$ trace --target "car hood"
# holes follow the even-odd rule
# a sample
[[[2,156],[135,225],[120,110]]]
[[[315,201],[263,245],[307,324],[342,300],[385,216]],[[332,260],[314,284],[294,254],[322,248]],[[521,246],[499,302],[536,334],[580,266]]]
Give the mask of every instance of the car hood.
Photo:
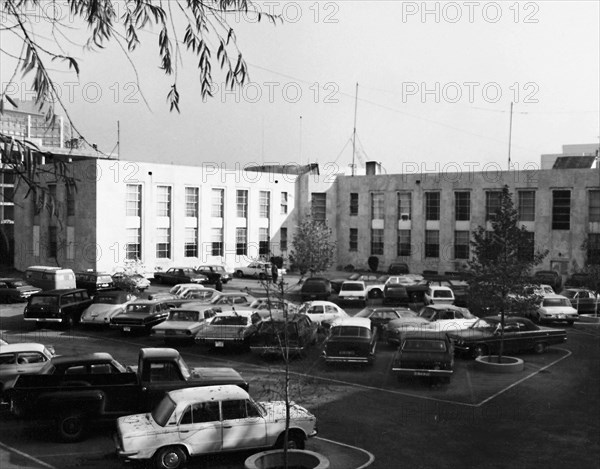
[[[199,337],[215,337],[222,338],[235,337],[239,337],[243,334],[243,330],[247,327],[245,326],[236,326],[218,325],[212,326],[208,324],[206,326],[200,329],[197,335]]]
[[[163,434],[166,429],[157,424],[153,419],[150,413],[145,413],[143,414],[136,414],[118,418],[117,425],[122,436],[123,440],[129,438],[143,436],[146,438],[156,435]]]
[[[120,310],[123,310],[123,305],[113,305],[103,304],[97,303],[99,304],[93,304],[88,307],[83,313],[83,317],[100,316],[105,316],[113,314]]]
[[[285,420],[286,416],[286,408],[285,401],[272,401],[270,402],[260,402],[260,405],[264,408],[267,413],[266,418],[268,422],[274,422],[280,420]],[[295,421],[302,420],[310,420],[315,421],[316,417],[303,407],[291,402],[290,405],[290,419]]]
[[[550,307],[552,308],[541,307],[540,310],[545,314],[552,314],[550,315],[559,314],[577,314],[577,310],[575,308],[568,306],[564,306],[562,307]]]
[[[486,329],[474,328],[470,328],[465,330],[448,333],[448,337],[455,339],[468,339],[477,340],[494,337],[495,336],[494,332]]]
[[[18,286],[20,287],[16,287],[15,290],[21,292],[40,292],[43,290],[42,289],[37,287],[31,286]]]
[[[200,327],[201,322],[177,321],[167,320],[153,327],[153,330],[191,330],[195,328]]]

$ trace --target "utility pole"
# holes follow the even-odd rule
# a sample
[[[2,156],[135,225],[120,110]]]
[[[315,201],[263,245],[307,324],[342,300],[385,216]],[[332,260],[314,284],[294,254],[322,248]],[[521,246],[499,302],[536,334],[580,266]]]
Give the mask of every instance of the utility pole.
[[[355,97],[355,101],[354,124],[353,132],[352,147],[352,157],[351,176],[353,177],[355,174],[355,159],[356,137],[356,132],[357,110],[357,106],[358,86],[358,82],[356,84]]]

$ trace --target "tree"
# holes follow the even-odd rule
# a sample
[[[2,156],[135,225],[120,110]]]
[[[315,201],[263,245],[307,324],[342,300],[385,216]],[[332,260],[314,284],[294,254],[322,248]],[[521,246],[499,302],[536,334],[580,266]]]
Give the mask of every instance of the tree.
[[[508,187],[504,185],[500,197],[500,206],[491,219],[491,232],[482,226],[478,227],[472,236],[473,258],[468,263],[474,278],[470,283],[470,303],[475,311],[499,311],[501,318],[501,344],[498,358],[500,362],[503,352],[505,313],[513,310],[517,303],[521,309],[534,308],[539,300],[535,295],[525,295],[525,289],[531,282],[531,270],[545,258],[549,251],[536,251],[533,240],[526,228],[518,225],[518,212],[515,208]]]
[[[336,243],[331,240],[332,236],[332,231],[325,222],[317,220],[311,215],[306,215],[298,226],[293,238],[292,244],[293,248],[290,252],[290,257],[291,263],[297,267],[302,275],[309,271],[312,274],[326,270],[332,265],[335,257]]]

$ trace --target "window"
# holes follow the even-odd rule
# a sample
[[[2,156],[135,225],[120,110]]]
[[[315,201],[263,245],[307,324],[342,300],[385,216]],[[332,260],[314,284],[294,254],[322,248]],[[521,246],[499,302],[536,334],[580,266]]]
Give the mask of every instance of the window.
[[[215,422],[220,420],[219,406],[219,402],[215,401],[211,401],[207,402],[194,404],[187,408],[183,414],[180,423],[180,425],[194,424],[199,423]]]
[[[600,264],[600,233],[589,233],[587,243],[587,262],[590,264]]]
[[[162,217],[171,217],[171,186],[157,186],[157,216]]]
[[[523,232],[523,236],[520,240],[520,244],[517,249],[517,255],[519,260],[524,261],[532,261],[534,257],[534,250],[535,252],[534,243],[534,232],[528,232]]]
[[[282,192],[281,195],[281,214],[287,214],[288,212],[288,193],[286,192]]]
[[[72,184],[67,184],[66,189],[66,206],[67,216],[74,216],[75,214],[75,188]]]
[[[141,217],[141,204],[142,186],[138,185],[128,184],[126,187],[126,216],[132,216]]]
[[[223,218],[224,212],[224,189],[212,189],[211,194],[211,216],[217,218]]]
[[[455,192],[455,221],[466,221],[470,220],[470,192],[466,191],[459,192]]]
[[[535,191],[531,191],[518,191],[518,212],[520,221],[535,221]]]
[[[384,229],[371,229],[371,255],[383,255],[384,251]]]
[[[221,405],[222,407],[222,420],[229,420],[244,419],[247,417],[246,404],[246,400],[232,400],[228,401],[222,401]]]
[[[470,231],[455,231],[454,236],[454,259],[469,259],[470,235]]]
[[[426,220],[431,220],[433,221],[440,220],[440,192],[426,192],[425,194],[426,198],[425,203],[425,210]]]
[[[501,203],[502,191],[487,191],[486,194],[486,207],[485,205],[486,211],[486,221],[494,219],[497,211],[501,208]]]
[[[270,251],[269,246],[269,232],[268,228],[259,228],[259,255],[268,255]]]
[[[287,251],[288,247],[287,248],[288,240],[288,236],[287,227],[282,227],[280,230],[280,250],[283,251]]]
[[[198,257],[198,232],[197,228],[193,227],[185,228],[184,253],[184,257]]]
[[[190,217],[197,218],[198,216],[199,189],[196,187],[185,187],[185,216]]]
[[[312,193],[311,206],[312,214],[314,221],[320,221],[324,222],[326,219],[326,193]]]
[[[411,230],[398,230],[397,253],[398,256],[411,256]]]
[[[248,212],[248,190],[236,190],[236,196],[237,218],[247,218]]]
[[[552,218],[552,229],[557,230],[570,230],[570,210],[571,192],[568,190],[555,190],[553,193]]]
[[[600,190],[590,190],[589,193],[589,222],[600,222]]]
[[[371,193],[371,219],[373,220],[380,219],[384,219],[385,193]]]
[[[425,235],[425,258],[439,258],[439,230],[426,230]]]
[[[264,218],[269,218],[270,214],[270,192],[266,191],[259,191],[259,217]]]
[[[141,259],[141,228],[127,228],[126,231],[126,240],[125,249],[126,253],[125,256],[127,260],[137,260]]]
[[[247,228],[243,227],[236,227],[236,255],[247,255]]]
[[[48,257],[53,258],[57,257],[58,244],[57,235],[57,227],[51,226],[49,228],[48,235],[49,239],[48,240]]]
[[[211,228],[211,254],[214,256],[223,256],[223,228]]]
[[[170,228],[157,228],[156,235],[156,258],[171,258],[170,247]]]
[[[358,215],[359,207],[359,194],[357,193],[350,193],[350,216],[356,216]]]
[[[412,198],[410,192],[399,192],[397,195],[398,220],[406,221],[411,220],[412,204]]]
[[[354,228],[350,228],[349,233],[349,251],[357,252],[358,248],[358,229]]]

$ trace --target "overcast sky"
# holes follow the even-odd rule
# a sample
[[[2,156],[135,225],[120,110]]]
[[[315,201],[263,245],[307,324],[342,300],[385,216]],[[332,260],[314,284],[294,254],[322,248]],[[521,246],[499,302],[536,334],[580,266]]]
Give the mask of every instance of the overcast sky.
[[[232,19],[239,45],[249,66],[251,83],[238,93],[223,93],[219,83],[215,98],[202,103],[193,57],[184,55],[184,64],[179,66],[181,113],[169,112],[166,97],[171,82],[158,68],[157,35],[145,34],[145,45],[132,55],[148,107],[135,87],[136,75],[122,52],[116,46],[94,53],[71,50],[80,60],[81,74],[78,84],[75,76],[57,72],[56,79],[73,92],[67,101],[71,117],[88,140],[107,152],[116,149],[118,120],[121,131],[120,159],[189,164],[216,162],[232,167],[252,163],[335,163],[343,171],[351,164],[356,82],[358,86],[357,125],[357,159],[380,161],[387,173],[400,173],[406,163],[416,163],[426,169],[450,169],[455,165],[495,163],[507,167],[510,102],[514,102],[512,133],[512,161],[518,165],[539,164],[541,153],[559,153],[562,144],[599,143],[599,1],[485,2],[437,2],[349,1],[327,2],[302,1],[298,2],[271,2],[263,7],[283,16],[283,24],[257,23],[251,18]],[[28,86],[20,80],[16,97],[22,97]],[[8,80],[11,70],[2,66],[2,83]],[[224,77],[215,73],[217,83]]]

